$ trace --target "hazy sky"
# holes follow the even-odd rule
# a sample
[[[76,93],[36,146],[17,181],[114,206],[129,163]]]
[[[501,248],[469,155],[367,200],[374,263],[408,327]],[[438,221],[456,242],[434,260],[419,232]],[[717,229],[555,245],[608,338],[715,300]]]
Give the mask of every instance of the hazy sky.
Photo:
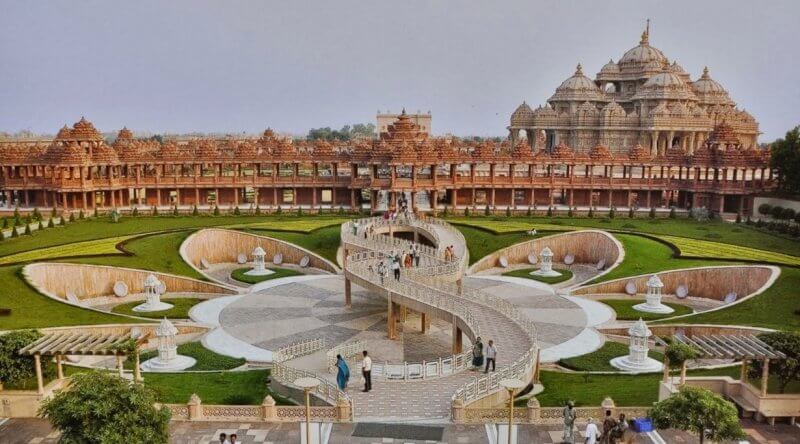
[[[414,0],[398,1],[123,1],[0,1],[0,129],[52,132],[84,115],[104,132],[122,127],[151,132],[224,131],[259,131],[269,126],[280,131],[306,133],[307,128],[373,121],[376,110],[432,110],[434,132],[464,135],[504,135],[509,116],[523,99],[533,106],[544,102],[580,61],[591,78],[611,57],[615,60],[638,43],[646,18],[652,18],[651,43],[697,78],[706,64],[736,102],[761,121],[762,141],[770,141],[800,123],[800,85],[797,23],[800,1],[514,1]]]

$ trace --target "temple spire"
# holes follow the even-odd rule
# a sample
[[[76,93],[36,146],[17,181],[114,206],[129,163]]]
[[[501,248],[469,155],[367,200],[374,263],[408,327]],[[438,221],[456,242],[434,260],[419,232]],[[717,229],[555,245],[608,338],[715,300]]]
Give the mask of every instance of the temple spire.
[[[646,22],[646,28],[644,32],[643,32],[641,36],[640,45],[649,45],[649,35],[650,19],[648,18]]]

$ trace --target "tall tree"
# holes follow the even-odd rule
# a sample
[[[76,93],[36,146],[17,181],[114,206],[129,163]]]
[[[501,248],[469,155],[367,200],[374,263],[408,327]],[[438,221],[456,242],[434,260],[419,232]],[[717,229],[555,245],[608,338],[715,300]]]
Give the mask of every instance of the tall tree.
[[[112,374],[95,371],[73,375],[70,390],[60,391],[42,403],[38,414],[48,419],[62,434],[60,443],[93,444],[107,443],[113,444],[134,443],[166,443],[169,438],[169,428],[170,411],[165,407],[155,408],[155,394],[141,383],[131,383]]]
[[[34,330],[22,330],[20,331],[15,331],[0,336],[0,382],[8,384],[12,384],[33,376],[34,372],[34,357],[19,355],[18,351],[28,345],[40,338],[42,334]],[[49,368],[45,366],[45,371]]]
[[[778,388],[780,393],[785,393],[788,384],[793,381],[800,381],[800,333],[781,331],[760,334],[758,338],[772,347],[786,355],[786,359],[781,359],[771,360],[769,364],[769,374],[777,378],[779,384]],[[762,361],[754,360],[750,366],[751,377],[761,377]]]
[[[697,434],[701,444],[703,444],[706,438],[716,441],[741,439],[745,436],[739,423],[738,412],[735,405],[711,391],[697,387],[683,386],[679,392],[655,404],[648,414],[653,421],[655,426],[660,429],[674,428]]]
[[[777,169],[779,173],[779,188],[784,191],[792,193],[800,193],[800,125],[787,132],[784,139],[779,139],[771,145],[771,167]]]

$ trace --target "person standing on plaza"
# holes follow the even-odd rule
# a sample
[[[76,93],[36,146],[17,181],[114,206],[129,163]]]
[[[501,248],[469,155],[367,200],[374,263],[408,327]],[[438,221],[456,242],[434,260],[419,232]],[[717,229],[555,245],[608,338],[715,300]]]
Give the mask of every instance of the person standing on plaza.
[[[496,368],[496,358],[497,350],[494,344],[493,340],[489,340],[486,349],[486,360],[485,373],[489,373],[490,364],[492,369],[491,371],[494,372]]]
[[[563,413],[564,431],[563,429],[562,441],[567,444],[574,444],[575,440],[574,435],[574,425],[576,418],[576,413],[574,409],[574,403],[570,399],[567,403],[564,409]]]
[[[616,419],[613,418],[611,410],[607,410],[605,418],[602,424],[602,429],[601,444],[613,444],[612,433],[615,429],[618,423],[617,423]]]
[[[399,281],[400,279],[400,262],[399,258],[395,257],[391,265],[394,275],[395,280]]]
[[[483,345],[481,337],[477,337],[472,349],[473,360],[472,364],[478,371],[483,365]]]
[[[238,437],[235,433],[230,435],[230,444],[236,444],[240,441],[238,441]]]
[[[340,354],[337,354],[337,360],[336,364],[337,368],[337,384],[340,390],[345,390],[347,386],[350,376],[349,368],[346,362]]]
[[[584,444],[597,444],[597,441],[599,433],[597,426],[592,418],[589,418],[588,423],[585,430],[585,439]]]
[[[372,361],[370,357],[369,358],[368,353],[365,349],[363,352],[362,371],[365,386],[364,387],[363,392],[369,392],[371,389],[371,373]]]
[[[230,442],[227,438],[227,434],[223,432],[224,433],[220,433],[219,438],[219,443],[222,444],[230,444]]]

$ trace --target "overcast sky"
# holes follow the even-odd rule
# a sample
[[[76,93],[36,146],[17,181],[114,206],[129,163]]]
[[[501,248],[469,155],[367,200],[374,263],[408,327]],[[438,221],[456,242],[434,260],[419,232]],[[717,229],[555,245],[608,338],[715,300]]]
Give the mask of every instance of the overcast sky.
[[[127,126],[135,131],[163,132],[214,131],[260,131],[269,126],[283,132],[305,133],[309,128],[373,121],[377,110],[433,111],[433,132],[463,135],[504,135],[509,116],[523,99],[533,106],[543,103],[580,62],[591,77],[612,57],[616,62],[627,49],[637,45],[647,17],[651,18],[651,44],[679,63],[696,79],[705,64],[741,107],[751,112],[761,122],[762,142],[775,139],[800,122],[800,85],[797,26],[800,1],[530,1],[399,0],[391,1],[124,1],[0,1],[0,130],[52,132],[85,116],[104,132]]]

